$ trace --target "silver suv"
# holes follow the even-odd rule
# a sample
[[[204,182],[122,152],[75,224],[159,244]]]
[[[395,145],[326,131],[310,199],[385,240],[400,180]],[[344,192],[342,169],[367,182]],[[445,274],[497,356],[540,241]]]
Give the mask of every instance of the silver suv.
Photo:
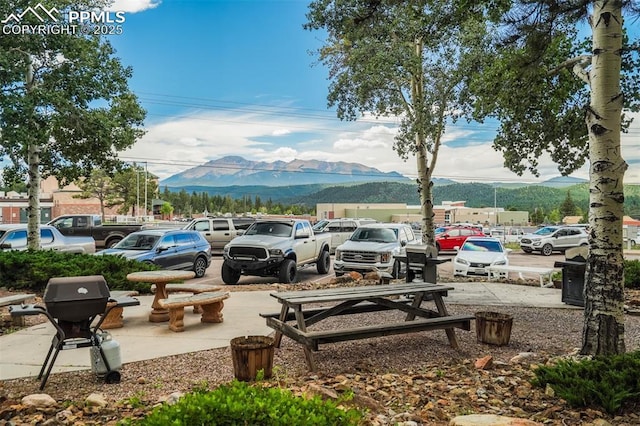
[[[584,246],[588,245],[588,235],[585,230],[579,227],[563,226],[546,226],[533,233],[522,236],[519,242],[520,246],[525,253],[530,253],[537,251],[546,256],[550,255],[555,251],[564,251],[569,248]]]

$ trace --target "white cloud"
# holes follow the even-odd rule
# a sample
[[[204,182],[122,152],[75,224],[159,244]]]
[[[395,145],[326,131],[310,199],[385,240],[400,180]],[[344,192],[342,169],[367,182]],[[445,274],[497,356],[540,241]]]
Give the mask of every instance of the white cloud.
[[[277,160],[290,161],[294,159],[360,163],[387,172],[396,171],[414,179],[417,174],[416,158],[412,155],[405,161],[392,149],[397,128],[394,124],[359,122],[327,124],[300,119],[284,118],[270,119],[262,115],[238,112],[234,114],[217,112],[183,118],[178,118],[147,126],[147,133],[133,148],[122,155],[126,160],[148,161],[149,170],[163,178],[214,159],[229,155],[237,155],[251,160],[272,162]],[[539,161],[540,178],[527,173],[520,177],[505,168],[502,154],[492,149],[490,137],[484,129],[465,126],[449,126],[440,149],[433,176],[464,181],[492,182],[502,181],[538,182],[560,175],[556,165],[545,155]],[[629,135],[622,135],[622,155],[631,166],[625,176],[625,183],[640,183],[640,152],[637,135],[640,130],[640,117]],[[588,180],[588,164],[571,175]]]
[[[110,6],[106,8],[106,10],[115,11],[122,11],[131,13],[135,13],[150,9],[156,8],[161,4],[161,0],[114,0]]]

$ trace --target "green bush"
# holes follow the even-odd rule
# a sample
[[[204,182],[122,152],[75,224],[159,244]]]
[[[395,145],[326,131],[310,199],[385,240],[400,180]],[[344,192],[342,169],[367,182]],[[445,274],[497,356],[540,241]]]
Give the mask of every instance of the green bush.
[[[50,278],[66,276],[97,275],[103,275],[111,290],[136,290],[142,293],[149,293],[151,284],[147,283],[135,283],[127,280],[126,275],[132,272],[160,269],[157,266],[117,256],[96,256],[88,254],[71,254],[45,250],[43,251],[6,251],[0,252],[0,268],[3,272],[0,276],[0,286],[15,290],[21,290],[39,293],[43,292]]]
[[[566,400],[568,404],[574,407],[600,407],[610,414],[616,414],[625,403],[640,402],[640,351],[606,357],[599,356],[589,360],[578,361],[570,360],[563,360],[552,366],[542,366],[536,369],[533,384],[542,387],[550,385],[558,396]]]
[[[286,389],[262,387],[258,385],[251,386],[245,383],[235,380],[231,383],[221,386],[213,391],[197,391],[186,395],[172,405],[163,405],[156,408],[145,418],[140,420],[124,419],[119,425],[165,426],[170,425],[254,425],[269,426],[312,425],[316,426],[329,425],[358,425],[363,414],[355,409],[340,409],[334,401],[324,401],[318,396],[311,398],[296,397]]]
[[[624,282],[625,288],[636,289],[640,289],[640,260],[624,260]]]

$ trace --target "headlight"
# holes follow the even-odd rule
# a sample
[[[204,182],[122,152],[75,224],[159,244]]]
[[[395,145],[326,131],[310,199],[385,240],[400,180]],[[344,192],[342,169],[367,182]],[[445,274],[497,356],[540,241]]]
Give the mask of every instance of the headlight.
[[[380,262],[384,263],[388,263],[391,259],[391,252],[384,252],[380,254]]]
[[[341,260],[341,252],[340,250],[336,250],[335,252],[335,256],[334,260]]]
[[[270,257],[282,257],[283,255],[283,253],[281,249],[269,249],[269,253]]]
[[[455,261],[455,263],[457,263],[465,265],[469,265],[469,262],[464,259],[458,258],[456,258]]]

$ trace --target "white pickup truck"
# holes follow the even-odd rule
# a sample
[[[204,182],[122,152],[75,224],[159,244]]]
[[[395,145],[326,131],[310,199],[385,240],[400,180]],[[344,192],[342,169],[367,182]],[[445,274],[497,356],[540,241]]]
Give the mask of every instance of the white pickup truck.
[[[326,274],[330,268],[330,244],[331,236],[327,234],[315,234],[308,220],[294,219],[265,219],[254,222],[245,232],[228,243],[224,248],[223,255],[224,259],[221,272],[223,281],[227,284],[237,284],[242,275],[269,277],[277,277],[281,283],[291,283],[296,281],[298,268],[315,265],[319,274]]]

